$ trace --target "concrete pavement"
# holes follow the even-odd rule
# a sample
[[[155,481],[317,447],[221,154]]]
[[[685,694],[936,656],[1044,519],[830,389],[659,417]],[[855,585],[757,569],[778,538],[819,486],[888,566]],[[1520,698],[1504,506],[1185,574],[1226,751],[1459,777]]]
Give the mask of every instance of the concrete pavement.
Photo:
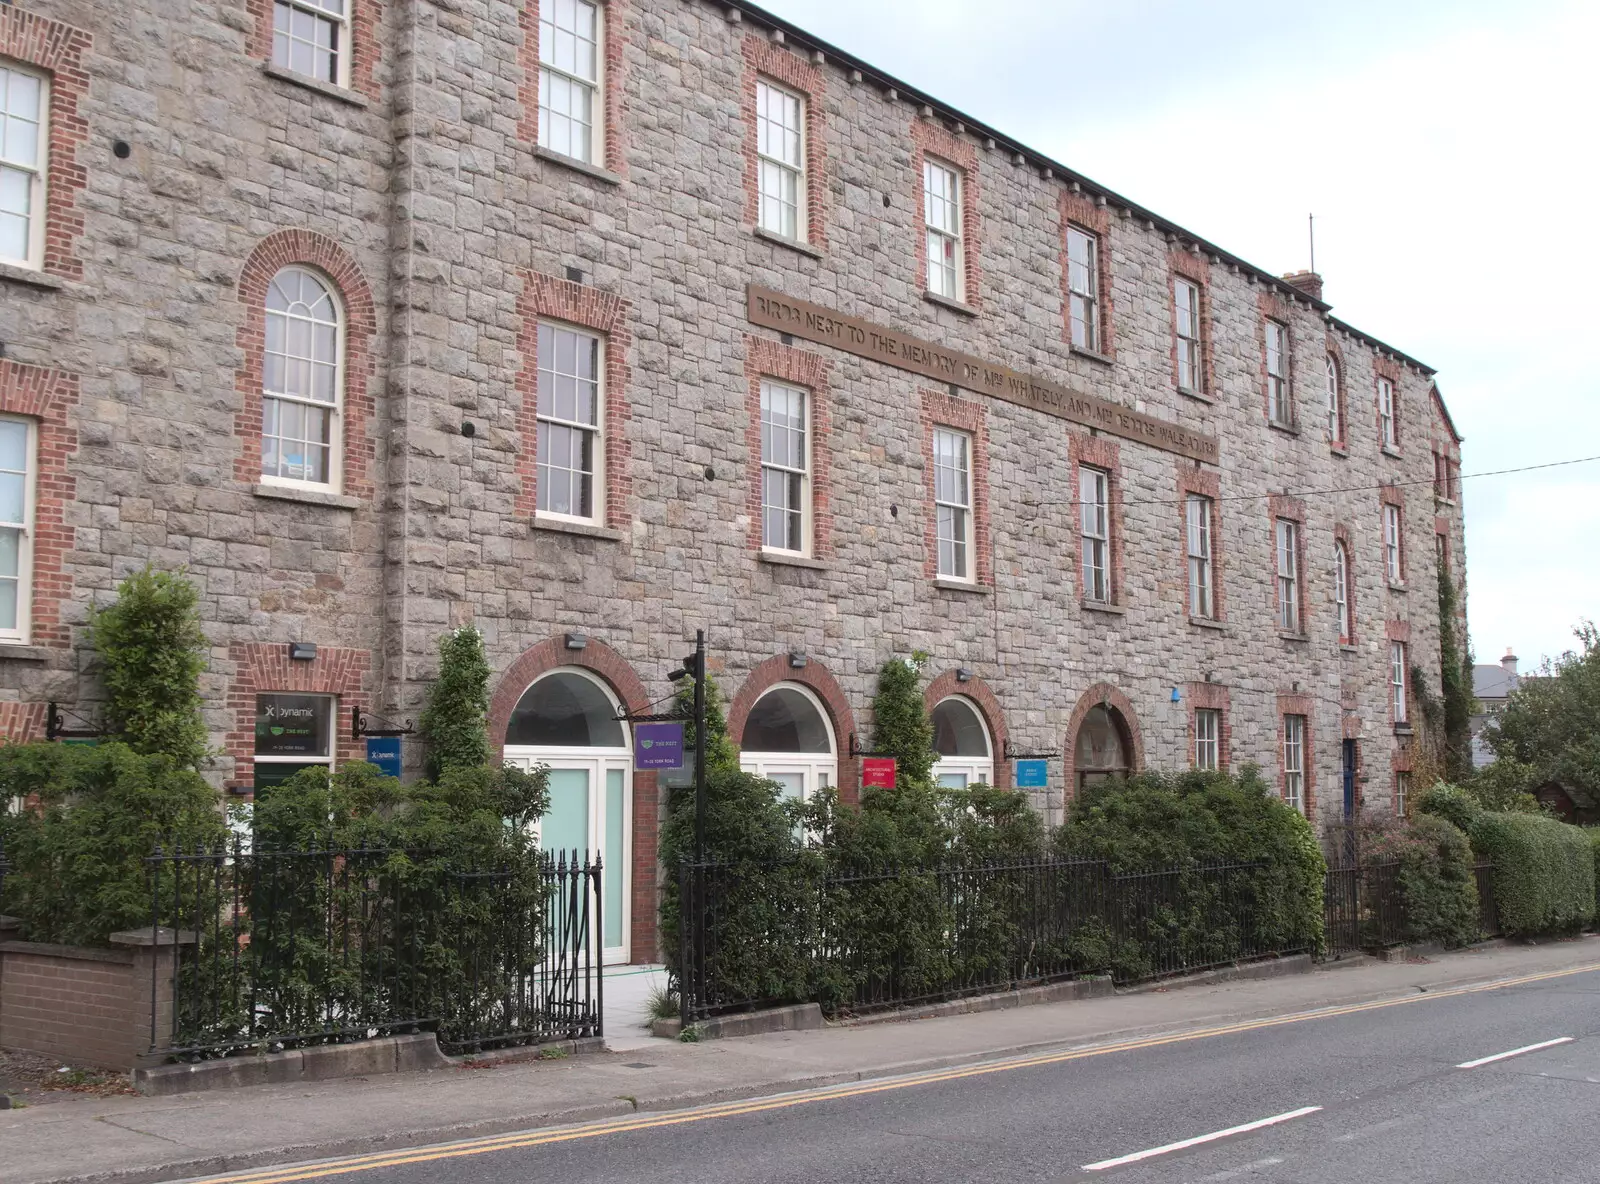
[[[713,1102],[845,1083],[1023,1053],[1270,1017],[1363,1000],[1407,998],[1468,983],[1600,965],[1600,937],[1535,947],[1492,948],[1440,956],[1426,963],[1365,963],[1282,979],[1191,987],[1006,1011],[694,1044],[656,1041],[616,1053],[348,1082],[272,1087],[182,1097],[83,1099],[30,1110],[0,1112],[0,1177],[10,1184],[72,1179],[133,1181],[175,1179],[259,1165],[375,1151],[605,1118],[622,1119]],[[1240,1065],[1236,1077],[1194,1079],[1195,1089],[1224,1098],[1249,1084],[1254,1074]],[[1400,1028],[1427,1008],[1391,1007]],[[1342,1021],[1326,1018],[1296,1028],[1305,1031]],[[1592,1009],[1593,986],[1574,994]],[[1217,1120],[1249,1108],[1219,1108]],[[1133,1143],[1150,1132],[1128,1128]],[[1510,999],[1492,991],[1480,1000]]]

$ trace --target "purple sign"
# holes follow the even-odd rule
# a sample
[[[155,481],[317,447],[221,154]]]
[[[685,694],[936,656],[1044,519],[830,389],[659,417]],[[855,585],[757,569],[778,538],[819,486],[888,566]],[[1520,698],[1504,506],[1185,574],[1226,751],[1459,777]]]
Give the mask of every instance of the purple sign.
[[[684,724],[679,722],[637,724],[634,729],[635,751],[635,769],[642,770],[678,769],[684,765]]]

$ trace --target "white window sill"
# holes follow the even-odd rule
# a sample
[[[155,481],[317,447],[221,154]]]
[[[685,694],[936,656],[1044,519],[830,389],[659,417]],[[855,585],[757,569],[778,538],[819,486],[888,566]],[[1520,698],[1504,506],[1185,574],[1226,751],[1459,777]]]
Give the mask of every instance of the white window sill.
[[[798,553],[764,549],[758,553],[758,561],[769,565],[800,568],[817,571],[827,571],[832,569],[830,564]]]
[[[1342,459],[1349,459],[1350,455],[1349,449],[1342,443],[1338,442],[1330,442],[1330,453]]]
[[[1216,399],[1200,390],[1179,386],[1175,388],[1178,394],[1186,398],[1208,405],[1214,405]]]
[[[1399,459],[1403,459],[1403,454],[1397,447],[1386,444],[1381,447],[1382,454],[1388,457]]]
[[[314,505],[344,510],[355,510],[365,505],[361,499],[324,490],[265,483],[256,484],[253,490],[255,497]]]
[[[1303,644],[1309,643],[1309,634],[1279,629],[1276,634],[1281,640]]]
[[[546,517],[535,517],[531,523],[531,529],[538,531],[546,531],[621,543],[625,537],[622,531],[593,524]]]
[[[968,317],[976,317],[980,314],[976,308],[962,301],[930,291],[924,291],[925,300],[937,306],[945,308]]]
[[[59,290],[65,286],[65,281],[58,277],[39,270],[8,262],[0,262],[0,281],[10,281],[49,290]]]
[[[1272,430],[1277,431],[1290,436],[1298,437],[1300,434],[1299,428],[1292,424],[1288,424],[1278,421],[1269,419],[1267,426]]]
[[[1393,725],[1394,734],[1398,736],[1411,736],[1415,733],[1411,724],[1407,722],[1398,722]]]
[[[1190,625],[1194,627],[1218,631],[1226,631],[1226,623],[1218,619],[1199,617],[1190,614],[1188,620]]]
[[[1339,648],[1342,653],[1354,655],[1359,653],[1359,649],[1355,644],[1346,642],[1341,642]]]
[[[553,150],[543,146],[535,146],[534,155],[540,159],[562,166],[613,186],[619,186],[623,183],[621,176],[609,170]]]
[[[1114,359],[1110,356],[1101,352],[1074,345],[1069,345],[1069,351],[1071,355],[1085,358],[1109,366],[1114,364]]]
[[[822,251],[801,240],[789,238],[768,230],[758,225],[753,228],[753,233],[758,239],[791,249],[795,251],[819,260],[825,257]]]
[[[1408,585],[1401,581],[1396,581],[1392,579],[1388,581],[1388,587],[1391,592],[1406,593],[1408,590]]]
[[[0,660],[8,660],[28,662],[47,662],[53,652],[49,648],[17,642],[0,641]]]
[[[367,109],[371,104],[365,96],[348,88],[332,84],[319,79],[290,70],[268,61],[261,65],[262,73],[269,77],[301,87],[358,108]]]
[[[1457,504],[1456,499],[1441,495],[1435,493],[1436,506],[1455,507]]]
[[[1086,611],[1119,616],[1124,616],[1128,613],[1126,606],[1108,602],[1097,601],[1084,599],[1080,601],[1081,608]]]
[[[986,596],[992,594],[992,589],[987,586],[973,582],[945,577],[935,577],[933,584],[939,590],[972,595]]]

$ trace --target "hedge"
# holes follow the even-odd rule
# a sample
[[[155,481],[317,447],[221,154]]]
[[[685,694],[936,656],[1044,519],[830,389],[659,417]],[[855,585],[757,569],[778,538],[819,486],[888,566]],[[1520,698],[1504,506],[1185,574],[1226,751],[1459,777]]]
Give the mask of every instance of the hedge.
[[[1596,903],[1596,857],[1594,844],[1583,829],[1533,814],[1484,813],[1476,820],[1470,833],[1474,850],[1493,864],[1494,887],[1501,926],[1506,935],[1527,936],[1578,931],[1594,919]]]
[[[1411,820],[1387,820],[1364,829],[1361,846],[1363,863],[1399,862],[1398,881],[1405,923],[1402,939],[1409,942],[1439,942],[1449,947],[1467,945],[1481,937],[1479,906],[1472,849],[1465,832],[1443,818],[1420,812]]]

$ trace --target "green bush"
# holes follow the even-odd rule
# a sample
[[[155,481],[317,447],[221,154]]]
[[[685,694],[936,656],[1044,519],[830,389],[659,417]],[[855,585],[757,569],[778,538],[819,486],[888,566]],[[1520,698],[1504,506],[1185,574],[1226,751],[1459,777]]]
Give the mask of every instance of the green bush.
[[[111,933],[151,925],[152,901],[145,860],[159,845],[190,847],[221,842],[226,833],[215,792],[198,773],[165,754],[143,754],[120,742],[86,747],[41,743],[0,746],[0,802],[15,798],[33,799],[37,806],[0,817],[0,829],[10,867],[0,911],[21,917],[28,940],[80,945],[103,945]]]
[[[1600,917],[1600,827],[1590,827],[1587,832],[1594,848],[1595,867],[1597,887],[1597,917]]]
[[[439,778],[444,771],[457,768],[479,768],[489,765],[490,750],[486,719],[489,702],[488,685],[491,671],[485,654],[483,636],[476,626],[460,627],[440,639],[440,673],[430,690],[428,702],[419,722],[419,731],[426,750],[426,776],[431,780]]]
[[[1361,846],[1364,863],[1398,862],[1398,885],[1405,919],[1404,942],[1439,942],[1451,948],[1469,944],[1479,939],[1479,904],[1473,865],[1473,854],[1466,833],[1442,817],[1422,812],[1411,820],[1389,819],[1363,827]]]
[[[1485,811],[1473,794],[1455,785],[1439,782],[1425,791],[1417,800],[1417,811],[1419,815],[1433,816],[1453,825],[1465,834],[1470,834],[1472,827]]]
[[[167,754],[179,765],[197,769],[208,755],[207,731],[202,718],[199,677],[205,665],[207,641],[200,624],[197,588],[182,575],[146,569],[121,583],[115,603],[90,615],[90,635],[101,661],[101,672],[107,696],[103,715],[107,734],[123,741],[137,754]]]
[[[1507,935],[1526,936],[1577,931],[1594,919],[1596,900],[1595,856],[1592,842],[1582,829],[1538,815],[1487,812],[1477,819],[1470,832],[1473,848],[1493,865],[1493,882],[1501,928]]]

